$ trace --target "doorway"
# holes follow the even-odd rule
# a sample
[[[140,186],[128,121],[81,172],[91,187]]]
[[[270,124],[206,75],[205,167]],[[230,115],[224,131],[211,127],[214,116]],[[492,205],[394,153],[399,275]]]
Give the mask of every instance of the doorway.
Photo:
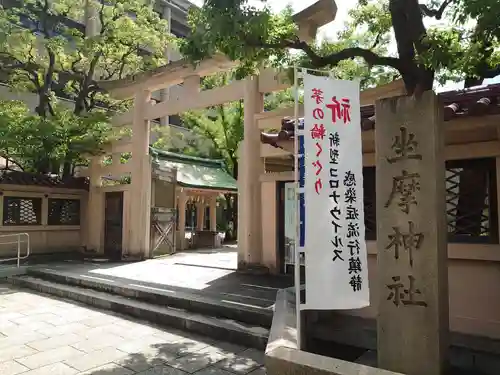
[[[279,264],[281,272],[285,274],[291,274],[293,275],[295,263],[295,252],[296,224],[296,203],[295,188],[296,184],[293,182],[287,181],[277,183],[277,190],[278,200],[277,211],[278,245]],[[300,262],[302,279],[304,276],[304,258],[301,253]]]
[[[123,192],[107,192],[105,195],[105,219],[104,242],[104,252],[107,257],[114,260],[121,259],[122,253],[123,227]]]

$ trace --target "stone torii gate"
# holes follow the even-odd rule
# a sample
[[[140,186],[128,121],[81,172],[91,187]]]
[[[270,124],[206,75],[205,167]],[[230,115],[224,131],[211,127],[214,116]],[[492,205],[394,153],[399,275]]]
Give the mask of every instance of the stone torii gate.
[[[238,234],[238,251],[240,268],[250,265],[266,265],[265,253],[261,250],[268,245],[263,243],[262,232],[266,229],[262,217],[276,214],[266,212],[270,208],[260,203],[266,193],[266,183],[293,179],[291,172],[266,173],[266,158],[287,160],[290,156],[290,151],[277,149],[261,143],[261,130],[280,129],[282,117],[293,115],[293,106],[264,112],[263,99],[266,93],[282,90],[291,87],[288,77],[285,72],[277,72],[272,69],[262,70],[258,76],[251,76],[211,90],[200,91],[200,77],[231,69],[235,65],[225,57],[219,55],[194,67],[191,63],[181,60],[155,70],[126,79],[114,82],[103,82],[101,85],[119,99],[134,98],[134,107],[130,111],[114,118],[115,127],[130,126],[132,130],[132,136],[116,141],[107,151],[113,160],[118,160],[122,152],[132,152],[132,158],[126,163],[108,167],[96,166],[97,160],[94,160],[91,170],[98,170],[96,178],[107,173],[122,175],[128,173],[131,177],[130,194],[133,198],[125,208],[129,211],[129,222],[124,230],[128,234],[124,246],[131,256],[143,258],[148,252],[150,215],[152,159],[149,147],[151,120],[180,113],[190,110],[200,109],[242,99],[245,107],[244,122],[244,139],[240,147],[239,177],[238,182],[239,221]],[[398,81],[380,88],[367,90],[362,93],[362,104],[373,104],[375,98],[392,96],[401,92],[403,84]],[[171,92],[170,100],[159,102],[151,101],[151,92],[180,83],[184,83]],[[299,114],[303,116],[303,107],[299,106]],[[94,189],[91,189],[90,196],[92,201]],[[99,182],[94,179],[93,186]]]
[[[200,92],[200,78],[233,68],[235,64],[222,55],[217,55],[212,58],[201,62],[195,68],[188,60],[180,60],[154,70],[117,81],[101,82],[100,86],[118,99],[133,99],[133,109],[114,118],[114,126],[119,127],[126,126],[132,128],[132,136],[116,142],[106,150],[113,160],[119,161],[121,153],[132,152],[132,157],[125,165],[117,162],[110,167],[103,167],[100,163],[101,158],[94,158],[90,170],[91,181],[90,202],[99,202],[100,177],[106,174],[119,175],[129,174],[132,182],[128,192],[132,198],[130,204],[123,207],[128,213],[129,222],[125,223],[124,247],[131,256],[143,258],[149,251],[150,242],[151,168],[151,158],[149,151],[151,121],[157,119],[195,109],[199,109],[243,99],[245,107],[244,125],[244,140],[240,148],[240,156],[238,188],[239,215],[238,250],[240,265],[255,264],[261,263],[262,232],[261,207],[257,202],[261,202],[261,176],[265,171],[261,153],[260,132],[257,122],[258,115],[262,116],[263,108],[263,98],[265,93],[280,90],[290,86],[285,80],[285,76],[270,69],[261,71],[260,75],[233,82],[226,86]],[[334,20],[337,10],[335,2],[331,0],[320,0],[293,16],[299,28],[299,36],[307,42],[315,37],[318,28]],[[96,249],[102,241],[99,220],[89,222],[89,235],[88,242]],[[152,93],[167,87],[171,87],[169,99],[157,102],[151,100]],[[280,113],[276,112],[275,117],[277,121]]]

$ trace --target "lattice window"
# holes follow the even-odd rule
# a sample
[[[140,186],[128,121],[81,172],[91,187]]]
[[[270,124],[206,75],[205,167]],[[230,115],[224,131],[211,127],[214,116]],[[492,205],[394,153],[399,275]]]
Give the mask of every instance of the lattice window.
[[[498,233],[496,201],[496,171],[494,159],[478,159],[465,161],[455,161],[447,163],[446,174],[446,206],[449,238],[449,242],[481,242],[498,243]]]
[[[48,199],[48,225],[80,225],[80,199],[54,199]]]
[[[41,225],[41,216],[42,198],[37,198],[15,197],[8,196],[4,197],[3,218],[3,225],[8,226],[37,225]]]
[[[450,161],[446,163],[446,209],[448,228],[448,242],[498,243],[498,222],[497,201],[496,168],[494,159],[476,159],[474,160],[464,160]],[[364,199],[366,234],[366,240],[376,240],[376,207],[375,184],[375,167],[365,167],[363,171],[364,177]]]

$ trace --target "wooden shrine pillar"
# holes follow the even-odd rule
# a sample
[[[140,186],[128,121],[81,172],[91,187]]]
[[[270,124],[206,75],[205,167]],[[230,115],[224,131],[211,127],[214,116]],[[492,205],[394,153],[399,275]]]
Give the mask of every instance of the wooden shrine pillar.
[[[210,216],[210,231],[214,232],[217,231],[217,195],[213,195],[215,196],[210,197],[210,204],[209,208]]]
[[[185,231],[186,215],[187,195],[185,190],[181,189],[178,196],[177,211],[178,209],[178,230],[177,228],[179,239],[179,250],[184,250],[185,240]]]
[[[130,206],[130,214],[129,243],[128,250],[131,258],[138,258],[143,259],[149,257],[150,247],[151,207],[151,189],[152,182],[151,161],[149,153],[150,129],[150,122],[145,120],[144,113],[151,97],[151,91],[144,90],[137,92],[134,101],[133,121],[132,132],[132,157],[130,162],[132,163],[131,184],[130,194],[132,198]]]
[[[205,204],[202,198],[200,198],[200,201],[196,203],[197,221],[196,230],[199,231],[203,231],[204,229],[205,215]]]

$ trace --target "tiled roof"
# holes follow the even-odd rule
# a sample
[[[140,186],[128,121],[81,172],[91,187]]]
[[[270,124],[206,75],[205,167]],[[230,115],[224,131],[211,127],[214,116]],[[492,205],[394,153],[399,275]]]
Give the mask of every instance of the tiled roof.
[[[193,188],[210,190],[237,191],[237,182],[225,169],[224,161],[190,156],[150,148],[152,155],[156,156],[158,163],[162,166],[176,168],[177,172],[177,183],[182,186]]]
[[[479,88],[446,92],[437,94],[444,107],[444,120],[449,121],[458,118],[469,116],[480,116],[500,114],[500,83]],[[277,147],[277,142],[289,140],[294,136],[294,118],[284,118],[282,121],[281,131],[275,133],[267,132],[261,132],[261,142]],[[376,122],[374,105],[361,107],[361,126],[363,131],[371,130],[375,128]]]
[[[25,172],[6,170],[0,171],[0,185],[21,185],[38,186],[54,188],[79,189],[87,190],[89,185],[87,178],[81,177],[73,177],[65,179],[55,176],[40,174],[36,174]]]

